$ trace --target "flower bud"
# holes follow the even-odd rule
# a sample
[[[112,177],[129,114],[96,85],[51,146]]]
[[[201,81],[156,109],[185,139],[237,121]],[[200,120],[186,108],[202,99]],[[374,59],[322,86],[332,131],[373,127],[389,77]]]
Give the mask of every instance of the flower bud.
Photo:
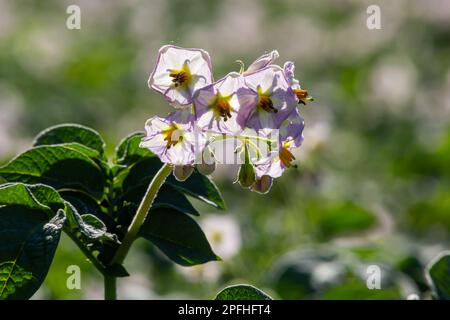
[[[256,192],[258,193],[265,194],[269,192],[273,183],[273,178],[267,175],[265,175],[260,178],[262,179],[257,179],[255,183],[252,185],[251,190]]]
[[[215,159],[211,150],[207,147],[202,153],[201,158],[202,156],[201,163],[197,164],[196,167],[199,172],[204,175],[209,175],[213,173],[216,167],[216,164]]]
[[[174,166],[173,173],[175,177],[178,181],[184,181],[189,178],[193,171],[194,171],[194,167],[190,165],[180,165],[178,166]]]
[[[199,164],[198,163],[196,167],[199,172],[204,175],[208,175],[212,174],[215,170],[216,166],[215,162],[211,164],[203,163]]]
[[[238,175],[238,180],[241,186],[245,188],[250,188],[255,182],[255,173],[254,169],[252,165],[247,163],[248,164],[242,164],[240,167]]]
[[[241,186],[245,188],[250,188],[256,180],[254,166],[250,163],[250,159],[248,147],[248,143],[247,140],[244,144],[244,162],[240,167],[238,174],[238,180]]]

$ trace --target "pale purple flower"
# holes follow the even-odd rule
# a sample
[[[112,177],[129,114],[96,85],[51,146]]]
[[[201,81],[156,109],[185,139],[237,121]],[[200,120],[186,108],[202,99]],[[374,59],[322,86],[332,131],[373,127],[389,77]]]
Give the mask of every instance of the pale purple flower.
[[[271,188],[273,183],[273,179],[272,177],[267,175],[263,175],[263,176],[256,180],[256,182],[252,185],[251,190],[258,193],[263,194],[264,194],[268,193]]]
[[[162,162],[178,166],[189,165],[193,165],[197,153],[201,151],[204,146],[204,140],[199,130],[196,130],[192,122],[183,123],[175,122],[176,116],[172,115],[166,118],[156,116],[147,120],[145,127],[146,131],[146,135],[141,142],[140,146],[144,148],[148,148],[151,152],[158,156]]]
[[[289,61],[284,64],[283,70],[284,69],[285,76],[294,93],[296,96],[298,103],[304,104],[305,105],[307,101],[313,101],[313,98],[309,97],[307,90],[302,89],[299,82],[295,77],[294,73],[295,69],[295,66],[293,62]]]
[[[279,55],[278,51],[274,50],[269,53],[263,55],[256,59],[247,69],[244,73],[244,75],[257,71],[266,67],[272,64],[279,56]]]
[[[299,81],[296,79],[295,78],[294,74],[295,70],[295,66],[293,62],[289,61],[288,61],[284,64],[283,68],[285,73],[285,76],[288,82],[291,86],[294,86],[299,85]]]
[[[167,45],[160,48],[155,68],[151,74],[148,81],[148,86],[163,94],[166,99],[175,107],[182,107],[192,103],[192,97],[196,90],[213,82],[212,69],[210,56],[206,51],[199,49],[182,48],[171,45]]]
[[[277,129],[296,107],[297,103],[296,98],[285,76],[284,71],[278,66],[272,65],[244,76],[246,85],[257,94],[257,99],[255,103],[251,104],[247,104],[240,109],[238,122],[245,123],[245,126],[257,130],[263,128]]]
[[[141,146],[149,149],[165,163],[173,165],[175,177],[182,182],[192,174],[195,165],[202,174],[210,174],[215,170],[216,161],[226,163],[231,160],[235,163],[241,163],[238,181],[245,187],[260,193],[268,193],[273,183],[273,179],[281,176],[286,169],[293,166],[294,156],[292,150],[302,145],[304,122],[297,108],[298,103],[304,104],[311,99],[294,76],[295,67],[293,62],[287,61],[282,68],[273,62],[280,56],[276,50],[258,57],[244,72],[243,63],[239,73],[233,72],[218,81],[213,81],[211,62],[208,52],[199,49],[189,49],[168,45],[160,48],[156,65],[148,81],[149,86],[162,94],[174,107],[185,107],[163,118],[155,116],[146,122],[147,136],[141,141]]]
[[[240,108],[249,108],[256,103],[257,95],[251,90],[245,87],[243,77],[238,73],[232,72],[220,80],[212,84],[202,88],[197,91],[194,98],[194,104],[196,123],[199,128],[212,132],[234,135],[238,134],[243,128],[244,124],[238,116]]]
[[[258,179],[260,179],[264,176],[269,176],[273,178],[277,178],[281,176],[285,169],[293,166],[292,162],[295,158],[292,153],[292,149],[300,146],[303,141],[303,136],[302,134],[304,126],[304,121],[297,109],[295,109],[289,117],[283,124],[280,129],[278,150],[274,150],[269,153],[267,157],[260,159],[254,163],[255,167],[255,172]]]
[[[280,141],[293,140],[293,147],[298,147],[302,144],[303,140],[304,119],[301,116],[297,108],[292,111],[287,120],[283,123],[279,130]]]

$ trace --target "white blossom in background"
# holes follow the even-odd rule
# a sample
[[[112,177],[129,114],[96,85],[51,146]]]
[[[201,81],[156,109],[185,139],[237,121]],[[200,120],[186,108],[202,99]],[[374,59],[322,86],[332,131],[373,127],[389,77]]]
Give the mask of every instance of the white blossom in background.
[[[242,242],[239,225],[233,217],[229,215],[217,215],[209,214],[200,223],[203,230],[215,253],[224,260],[228,260],[235,256],[240,250]]]
[[[228,261],[232,258],[237,255],[241,248],[242,242],[241,233],[237,222],[231,215],[217,215],[211,214],[206,216],[199,222],[202,228],[215,253],[225,261]],[[213,263],[208,263],[191,267],[185,267],[177,266],[177,268],[189,281],[196,282],[214,282],[218,280],[223,271],[223,263],[217,262]]]
[[[408,103],[413,95],[417,94],[417,72],[415,66],[407,60],[402,55],[393,59],[399,61],[390,61],[390,59],[383,61],[373,69],[371,77],[371,85],[372,99],[376,100],[390,112],[400,112],[406,107],[408,107]]]
[[[344,278],[346,270],[345,269],[345,265],[340,263],[332,262],[322,262],[317,265],[313,270],[312,275],[312,283],[315,288],[319,288],[328,286],[339,281],[340,279]]]

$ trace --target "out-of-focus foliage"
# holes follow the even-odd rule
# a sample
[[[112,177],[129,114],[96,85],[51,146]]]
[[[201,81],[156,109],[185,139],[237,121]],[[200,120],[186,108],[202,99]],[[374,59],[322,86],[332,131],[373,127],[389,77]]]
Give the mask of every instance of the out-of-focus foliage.
[[[34,135],[48,126],[64,122],[75,122],[94,127],[104,134],[108,146],[115,145],[123,135],[142,129],[146,119],[156,114],[163,115],[171,110],[163,99],[147,89],[146,83],[159,47],[170,42],[181,46],[206,48],[215,59],[216,80],[227,70],[240,67],[233,62],[239,58],[248,64],[265,51],[277,49],[283,59],[294,60],[300,82],[317,100],[301,110],[306,122],[305,141],[296,156],[299,166],[276,181],[270,193],[263,196],[244,191],[231,184],[237,172],[229,167],[218,168],[214,175],[229,208],[223,215],[230,218],[231,223],[207,223],[211,231],[204,230],[214,250],[224,261],[192,267],[175,267],[155,248],[143,241],[137,243],[126,266],[132,277],[119,280],[119,296],[130,298],[210,297],[228,284],[250,282],[276,298],[404,298],[412,292],[423,298],[430,298],[430,289],[424,278],[425,265],[441,250],[449,248],[450,236],[450,4],[445,1],[380,1],[382,30],[366,29],[367,8],[371,1],[256,0],[196,1],[165,0],[101,1],[16,1],[0,0],[0,159],[4,160],[30,146]],[[43,288],[35,298],[102,298],[100,277],[64,235]],[[66,9],[69,4],[78,4],[82,11],[82,30],[66,30]],[[383,282],[381,291],[367,289],[365,266],[380,265]],[[66,268],[74,263],[82,269],[82,290],[68,290]],[[318,285],[313,278],[324,263],[333,281]],[[212,209],[194,200],[194,207],[201,212]],[[332,253],[322,254],[323,245]],[[290,251],[303,258],[291,258]]]
[[[433,289],[433,293],[437,299],[450,300],[450,251],[445,251],[436,258],[430,265],[427,271],[429,279]]]

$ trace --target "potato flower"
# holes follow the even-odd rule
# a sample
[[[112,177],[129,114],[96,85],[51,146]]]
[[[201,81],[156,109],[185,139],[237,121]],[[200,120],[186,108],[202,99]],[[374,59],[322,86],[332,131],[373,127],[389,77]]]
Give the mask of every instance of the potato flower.
[[[274,63],[279,56],[278,51],[274,50],[259,57],[245,71],[243,64],[240,72],[231,72],[214,83],[212,74],[211,59],[206,51],[199,49],[190,49],[167,45],[159,50],[156,66],[149,79],[149,86],[162,94],[174,106],[184,108],[170,114],[166,118],[154,117],[146,122],[146,136],[142,141],[141,146],[149,149],[164,162],[172,166],[174,175],[177,179],[182,181],[188,178],[196,166],[198,171],[204,174],[210,174],[216,169],[216,163],[233,164],[240,164],[237,180],[242,187],[261,193],[268,193],[273,183],[273,179],[280,177],[287,168],[295,167],[293,149],[302,145],[304,122],[297,106],[313,100],[294,77],[295,63],[287,61],[282,68]]]
[[[240,134],[238,133],[243,130],[245,124],[244,119],[239,116],[239,112],[241,108],[249,108],[256,103],[257,95],[251,90],[245,86],[243,77],[238,73],[232,72],[220,80],[212,84],[198,90],[194,98],[194,106],[197,125],[202,129],[218,133],[224,133],[232,135]]]
[[[159,92],[175,107],[184,107],[191,104],[193,95],[195,91],[213,82],[211,59],[209,55],[206,51],[200,49],[182,48],[171,45],[166,45],[159,49],[156,66],[150,76],[148,82],[149,87]]]
[[[253,104],[248,104],[242,107],[240,113],[240,117],[247,127],[252,128],[257,130],[267,128],[278,129],[283,122],[291,113],[297,107],[296,98],[285,76],[284,71],[281,67],[275,65],[271,65],[267,67],[245,75],[244,77],[246,85],[257,94],[258,98]]]
[[[192,122],[183,123],[182,121],[177,122],[177,117],[173,115],[166,118],[156,116],[149,119],[146,123],[145,127],[146,131],[146,135],[141,142],[140,146],[144,148],[148,148],[151,152],[158,156],[162,162],[171,164],[177,166],[193,165],[196,156],[196,152],[200,152],[202,147],[203,141],[201,133],[195,128],[195,124]]]
[[[278,149],[270,152],[268,156],[255,162],[255,171],[257,179],[261,180],[265,176],[276,178],[280,177],[285,170],[293,165],[292,163],[295,158],[292,153],[292,149],[300,146],[303,141],[303,136],[302,134],[304,126],[304,122],[297,109],[294,110],[287,120],[283,124],[280,129]]]

